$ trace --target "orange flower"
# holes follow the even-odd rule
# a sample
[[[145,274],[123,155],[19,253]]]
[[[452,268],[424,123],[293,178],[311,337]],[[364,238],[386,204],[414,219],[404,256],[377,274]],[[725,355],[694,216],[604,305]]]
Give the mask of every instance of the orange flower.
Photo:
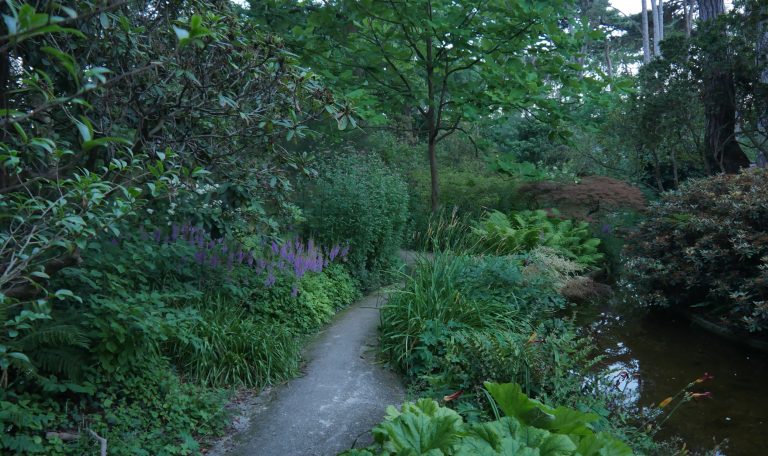
[[[706,392],[702,393],[693,393],[692,392],[691,397],[695,399],[704,398],[710,398],[712,397],[712,393],[710,392]]]
[[[659,403],[659,408],[663,408],[670,404],[673,400],[673,397],[668,397]]]
[[[443,397],[443,401],[448,402],[458,399],[463,393],[463,389],[453,393],[449,395],[447,395]]]

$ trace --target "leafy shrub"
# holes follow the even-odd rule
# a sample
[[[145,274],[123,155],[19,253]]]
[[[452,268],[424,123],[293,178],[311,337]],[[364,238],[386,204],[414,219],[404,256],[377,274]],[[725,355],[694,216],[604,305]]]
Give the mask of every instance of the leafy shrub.
[[[577,337],[570,323],[553,318],[553,313],[565,305],[552,283],[544,276],[524,275],[522,269],[523,258],[453,256],[437,253],[433,259],[421,260],[404,288],[393,293],[381,313],[381,346],[385,356],[417,386],[429,388],[439,395],[460,389],[471,390],[485,380],[515,380],[524,383],[527,391],[562,397],[579,389],[578,382],[567,382],[565,372],[580,371],[592,363],[587,361],[589,350],[586,341]]]
[[[320,273],[306,275],[297,284],[291,277],[278,274],[273,285],[268,288],[262,287],[254,287],[245,304],[255,318],[265,323],[278,322],[293,330],[296,334],[306,334],[310,333],[329,321],[336,311],[352,303],[360,295],[357,283],[341,265],[331,265]]]
[[[343,155],[324,165],[323,177],[309,184],[303,204],[306,214],[306,230],[314,239],[326,244],[342,243],[349,246],[348,265],[353,275],[367,288],[374,286],[380,282],[383,274],[396,260],[396,254],[402,242],[407,217],[408,197],[405,184],[400,176],[392,172],[376,157],[364,155]]]
[[[523,394],[519,385],[510,383],[504,384],[484,383],[496,415],[496,420],[492,421],[466,424],[457,412],[428,399],[421,399],[414,403],[404,403],[400,410],[390,406],[384,421],[372,429],[375,445],[365,450],[351,450],[341,454],[349,456],[398,455],[512,455],[571,456],[631,456],[633,452],[629,446],[609,433],[596,431],[594,425],[599,416],[563,407],[550,407]],[[506,414],[503,418],[499,416],[498,408]]]
[[[357,283],[335,259],[344,259],[342,247],[325,248],[297,240],[267,246],[264,252],[245,249],[239,242],[211,239],[208,233],[185,225],[172,225],[169,231],[122,228],[120,238],[93,240],[81,249],[82,264],[62,270],[52,282],[57,288],[72,290],[51,313],[20,313],[18,333],[3,343],[15,353],[27,353],[5,368],[4,387],[0,392],[0,425],[7,435],[0,439],[0,449],[49,454],[85,454],[96,441],[87,437],[91,430],[108,439],[110,454],[199,454],[198,440],[218,432],[224,421],[221,407],[226,395],[211,387],[226,386],[261,387],[297,374],[303,336],[328,321],[334,312],[358,297]],[[43,438],[46,431],[78,430],[82,438],[65,442]]]
[[[665,193],[659,201],[651,206],[649,218],[641,224],[628,249],[630,256],[626,269],[638,285],[650,304],[668,305],[698,313],[729,328],[764,334],[768,324],[768,217],[768,172],[764,169],[750,169],[735,175],[720,175],[704,179],[691,180],[682,185],[678,191]]]
[[[508,254],[531,250],[537,246],[546,246],[555,249],[562,255],[579,263],[587,265],[597,265],[603,258],[603,254],[598,251],[600,240],[592,237],[589,226],[586,222],[577,222],[572,220],[559,218],[557,212],[549,213],[543,210],[514,212],[507,216],[500,212],[496,211],[489,213],[472,231],[486,250],[499,254]]]
[[[516,180],[496,174],[491,174],[481,169],[469,170],[464,167],[444,166],[439,174],[440,196],[441,207],[438,214],[433,213],[430,206],[430,181],[429,172],[420,170],[412,171],[409,177],[411,197],[409,230],[410,234],[409,243],[411,247],[420,248],[424,246],[425,233],[436,225],[436,217],[446,220],[453,218],[463,219],[480,216],[485,210],[496,210],[507,212],[515,208],[518,200],[516,190],[518,184]]]
[[[567,182],[539,181],[522,184],[519,189],[520,193],[530,199],[529,203],[536,206],[557,207],[569,216],[584,219],[588,217],[598,217],[612,211],[623,210],[643,211],[646,206],[646,199],[640,189],[630,183],[620,180],[605,176],[586,176],[575,182]]]

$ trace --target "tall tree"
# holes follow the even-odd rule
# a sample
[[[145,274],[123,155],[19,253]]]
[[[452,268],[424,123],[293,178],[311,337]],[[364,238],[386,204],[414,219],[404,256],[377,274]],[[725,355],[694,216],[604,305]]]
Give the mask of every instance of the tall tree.
[[[664,41],[664,4],[663,0],[658,0],[657,14],[658,16],[658,24],[659,42]]]
[[[642,9],[641,10],[642,31],[643,47],[643,57],[644,63],[649,63],[651,59],[650,56],[649,29],[649,27],[646,0],[641,0]]]
[[[651,0],[651,11],[653,30],[653,48],[654,56],[659,56],[660,54],[659,38],[660,32],[659,33],[658,8],[655,0]]]
[[[757,58],[756,58],[759,88],[757,93],[763,95],[756,98],[763,101],[757,106],[758,110],[758,130],[762,140],[764,141],[768,140],[768,100],[765,99],[768,94],[768,6],[764,5],[759,10],[760,17],[758,23],[756,51]]]
[[[434,211],[439,205],[437,146],[442,140],[456,132],[462,132],[464,123],[480,117],[496,115],[508,108],[528,108],[545,109],[550,116],[559,116],[555,97],[568,97],[590,81],[590,76],[579,77],[579,66],[568,61],[579,52],[579,44],[573,34],[583,37],[588,33],[578,22],[578,11],[569,8],[572,2],[561,0],[544,2],[529,0],[510,2],[501,0],[475,1],[437,0],[339,0],[309,12],[303,40],[304,51],[310,66],[340,87],[359,87],[353,95],[370,114],[390,122],[394,113],[408,112],[416,121],[415,130],[426,141],[431,180],[431,204]]]
[[[707,35],[706,44],[702,61],[703,81],[702,97],[705,111],[705,145],[707,153],[714,165],[714,169],[729,173],[736,173],[741,168],[749,166],[749,160],[738,143],[736,136],[736,105],[733,72],[729,64],[729,52],[724,43],[725,29],[719,26],[717,18],[725,13],[724,0],[698,0],[699,12],[701,23],[699,32]]]

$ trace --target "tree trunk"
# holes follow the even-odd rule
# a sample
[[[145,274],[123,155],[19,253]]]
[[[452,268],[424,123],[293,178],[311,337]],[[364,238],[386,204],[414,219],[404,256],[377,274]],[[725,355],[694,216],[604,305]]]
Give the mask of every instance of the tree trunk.
[[[641,0],[642,8],[641,13],[642,29],[643,51],[643,57],[644,63],[649,63],[651,59],[650,55],[649,32],[649,27],[646,0]]]
[[[689,0],[683,0],[683,11],[685,23],[686,37],[689,38],[691,37],[691,19],[692,5],[689,4]]]
[[[430,169],[431,183],[431,208],[433,213],[437,212],[439,203],[439,187],[438,172],[436,154],[436,142],[430,133],[430,138],[428,142],[428,152]]]
[[[427,86],[428,98],[428,107],[425,114],[428,133],[428,156],[430,169],[431,185],[431,207],[432,213],[436,213],[439,206],[439,188],[438,171],[436,153],[437,140],[440,129],[440,118],[439,113],[442,106],[437,105],[435,85],[433,78],[434,74],[433,47],[431,35],[427,34],[425,41],[425,74]],[[427,2],[427,14],[429,19],[432,20],[432,14],[431,3]]]
[[[659,42],[664,41],[664,21],[663,4],[663,0],[659,0],[657,11],[658,16],[658,20]]]
[[[722,50],[705,53],[706,59],[703,65],[704,73],[704,82],[702,95],[705,113],[705,147],[708,155],[713,163],[713,170],[729,173],[737,173],[741,168],[750,166],[749,160],[736,140],[736,109],[734,81],[732,72],[728,65],[728,55],[722,55]],[[724,0],[698,0],[701,21],[704,28],[709,28],[718,16],[725,12]]]
[[[757,42],[756,46],[758,78],[759,84],[757,90],[757,100],[760,100],[757,107],[758,111],[758,135],[759,147],[765,156],[766,149],[765,145],[768,140],[768,6],[762,6],[759,11],[760,17],[758,24]]]
[[[658,17],[656,0],[651,0],[651,5],[653,33],[653,48],[654,56],[658,57],[660,55],[659,38]]]
[[[609,78],[613,79],[613,65],[610,54],[610,43],[608,39],[606,39],[605,43],[605,47],[604,49],[606,65]]]

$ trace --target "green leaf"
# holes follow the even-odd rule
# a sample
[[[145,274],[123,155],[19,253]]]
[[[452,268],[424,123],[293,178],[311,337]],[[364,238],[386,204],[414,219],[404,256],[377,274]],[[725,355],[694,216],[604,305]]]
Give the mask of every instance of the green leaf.
[[[96,147],[103,146],[114,143],[117,143],[129,146],[133,143],[128,139],[117,137],[102,137],[100,138],[94,139],[82,142],[82,146],[83,150],[87,152]]]

